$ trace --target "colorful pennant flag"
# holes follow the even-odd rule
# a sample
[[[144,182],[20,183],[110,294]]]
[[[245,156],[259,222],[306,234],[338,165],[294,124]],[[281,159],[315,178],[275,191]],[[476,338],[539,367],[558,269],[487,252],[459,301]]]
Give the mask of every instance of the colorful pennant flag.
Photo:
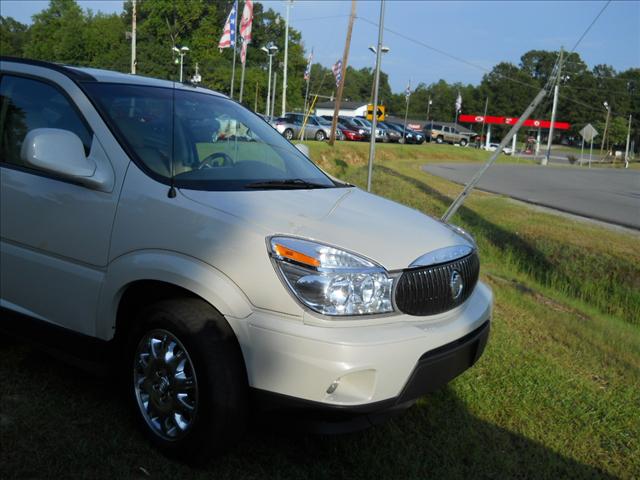
[[[342,77],[342,61],[339,59],[336,63],[332,68],[333,73],[335,77],[336,82],[336,86],[339,87]]]
[[[304,80],[309,82],[310,78],[311,69],[313,54],[313,47],[308,58],[308,62],[304,73]]]

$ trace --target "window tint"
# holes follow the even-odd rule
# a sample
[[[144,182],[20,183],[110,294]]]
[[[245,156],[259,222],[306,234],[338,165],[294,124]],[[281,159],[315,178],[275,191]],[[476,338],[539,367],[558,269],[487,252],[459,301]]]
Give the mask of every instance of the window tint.
[[[49,84],[35,80],[5,75],[0,82],[0,161],[17,165],[23,165],[20,155],[21,148],[25,137],[31,130],[39,128],[53,128],[71,131],[79,137],[85,147],[85,153],[88,154],[91,144],[92,135],[68,99],[56,88]]]

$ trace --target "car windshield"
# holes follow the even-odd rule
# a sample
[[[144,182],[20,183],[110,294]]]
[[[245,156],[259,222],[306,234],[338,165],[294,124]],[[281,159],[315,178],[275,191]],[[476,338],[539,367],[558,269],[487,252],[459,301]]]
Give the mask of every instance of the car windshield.
[[[86,83],[85,87],[114,132],[143,169],[157,180],[169,183],[172,176],[175,187],[202,190],[241,190],[247,188],[322,188],[343,186],[333,181],[259,116],[225,97],[200,92],[158,87],[102,83]]]

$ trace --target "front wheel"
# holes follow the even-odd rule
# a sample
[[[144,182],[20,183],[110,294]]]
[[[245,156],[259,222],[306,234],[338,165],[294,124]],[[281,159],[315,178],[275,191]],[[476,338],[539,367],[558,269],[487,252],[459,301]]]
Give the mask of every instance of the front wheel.
[[[324,141],[326,138],[325,132],[322,130],[318,130],[315,135],[315,139],[318,141]]]
[[[206,453],[222,450],[232,445],[244,431],[247,399],[247,382],[244,364],[238,343],[228,323],[215,309],[202,300],[190,298],[160,301],[147,309],[140,318],[130,337],[129,345],[130,365],[129,375],[133,403],[142,428],[153,443],[165,453],[189,460],[202,459]]]
[[[438,144],[442,144],[444,141],[444,140],[442,136],[438,136],[436,139],[436,143]]]
[[[288,128],[283,133],[283,135],[286,139],[290,141],[292,140],[294,135],[293,130]]]

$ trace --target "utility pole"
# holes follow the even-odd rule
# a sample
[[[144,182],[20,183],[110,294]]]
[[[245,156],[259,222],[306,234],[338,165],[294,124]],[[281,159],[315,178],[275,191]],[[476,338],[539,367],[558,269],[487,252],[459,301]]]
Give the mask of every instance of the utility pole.
[[[137,61],[136,56],[136,33],[137,21],[136,14],[137,14],[136,10],[136,6],[137,0],[132,0],[132,21],[131,44],[131,74],[136,74],[136,65]]]
[[[563,46],[560,49],[560,56],[558,66],[558,71],[554,89],[554,95],[550,128],[547,149],[545,157],[542,159],[541,164],[543,165],[547,165],[551,154],[551,150],[554,128],[554,124],[556,116],[557,107],[559,91],[559,85],[561,78],[561,72],[563,60]]]
[[[430,118],[430,108],[432,104],[432,100],[430,94],[428,99],[427,116],[427,122],[429,122]]]
[[[372,124],[370,140],[370,146],[368,168],[367,187],[367,191],[371,192],[372,173],[375,154],[376,129],[377,125],[377,117],[378,99],[379,83],[381,63],[382,53],[382,48],[384,25],[384,14],[385,0],[381,0],[380,7],[378,42],[376,50],[376,68],[375,73]]]
[[[286,13],[285,28],[285,40],[284,61],[283,84],[282,110],[281,116],[284,116],[286,112],[287,85],[287,76],[288,54],[289,25],[290,8],[292,4],[293,0],[288,0],[287,3]]]
[[[338,89],[331,129],[331,135],[328,143],[333,146],[335,142],[337,123],[344,86],[346,78],[346,70],[347,66],[352,33],[353,25],[355,19],[356,9],[356,0],[351,0],[351,10],[348,27],[342,64],[341,80]]]
[[[482,138],[484,137],[484,133],[486,118],[487,113],[488,109],[488,96],[487,96],[485,101],[485,105],[483,117],[481,134],[480,139],[478,143],[478,147],[479,149],[482,144]]]
[[[626,141],[625,156],[625,168],[629,168],[629,155],[630,137],[630,133],[632,120],[632,116],[630,113],[629,117],[628,130]]]
[[[604,101],[604,105],[607,109],[607,113],[605,125],[605,128],[601,145],[600,153],[601,161],[603,157],[603,150],[605,146],[605,142],[607,139],[608,128],[611,108],[609,103]]]

